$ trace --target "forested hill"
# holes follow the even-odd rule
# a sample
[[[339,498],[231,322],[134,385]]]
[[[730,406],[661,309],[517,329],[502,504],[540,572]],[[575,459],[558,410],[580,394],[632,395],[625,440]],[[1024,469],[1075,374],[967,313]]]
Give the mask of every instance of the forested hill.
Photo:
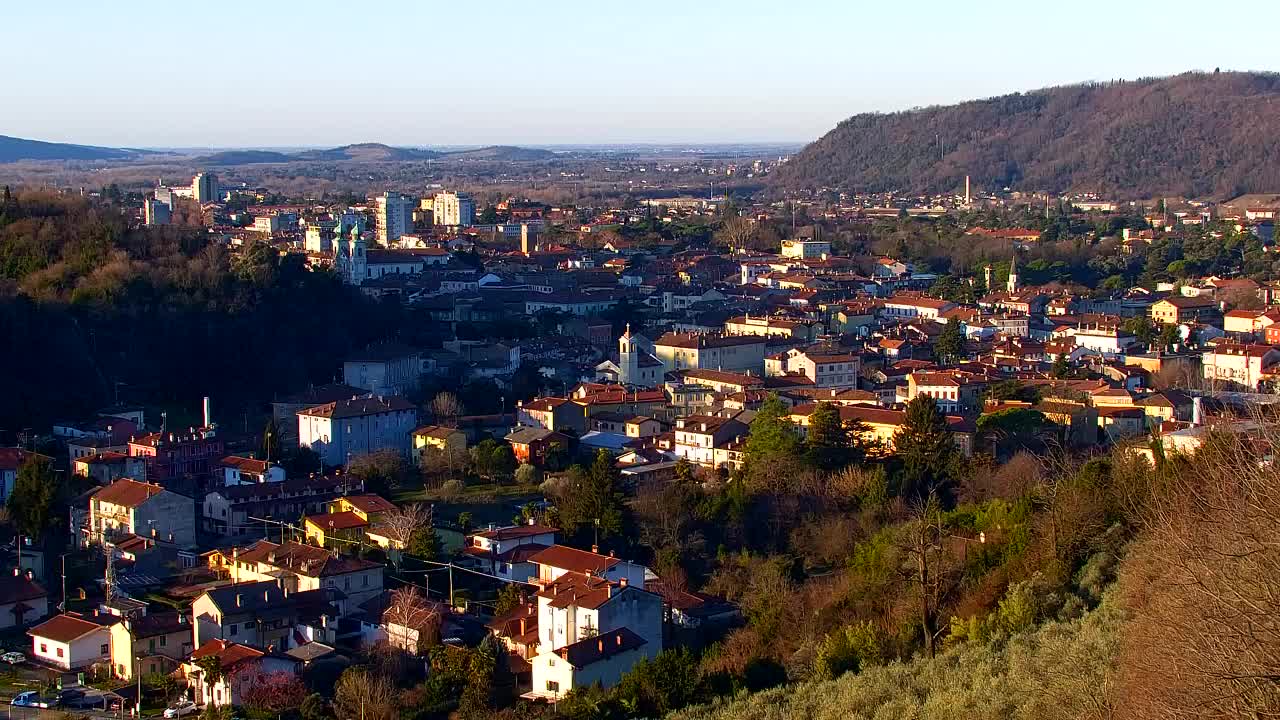
[[[1280,74],[1225,73],[1187,73],[1167,78],[1059,87],[891,114],[870,113],[853,116],[801,151],[771,178],[777,190],[836,188],[848,191],[962,191],[966,174],[977,187],[1052,191],[1096,191],[1119,197],[1230,195],[1280,189]]]

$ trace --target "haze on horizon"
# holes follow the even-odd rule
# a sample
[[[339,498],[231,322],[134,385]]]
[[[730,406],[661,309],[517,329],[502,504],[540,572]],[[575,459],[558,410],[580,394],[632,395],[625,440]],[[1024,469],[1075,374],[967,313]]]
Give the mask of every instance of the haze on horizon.
[[[5,9],[8,36],[0,51],[6,77],[0,104],[0,134],[60,142],[135,147],[331,146],[362,142],[414,145],[808,142],[852,114],[946,103],[1075,82],[1174,74],[1190,70],[1277,70],[1275,34],[1280,5],[1252,0],[1231,7],[1231,32],[1183,32],[1205,21],[1206,5],[1176,0],[1159,4],[1082,1],[1055,9],[997,0],[980,7],[931,0],[911,6],[807,0],[786,3],[658,0],[637,5],[562,0],[540,4],[495,0],[481,5],[393,0],[365,8],[331,0],[313,2],[181,4],[148,1],[120,4],[75,0],[62,3],[15,3]]]

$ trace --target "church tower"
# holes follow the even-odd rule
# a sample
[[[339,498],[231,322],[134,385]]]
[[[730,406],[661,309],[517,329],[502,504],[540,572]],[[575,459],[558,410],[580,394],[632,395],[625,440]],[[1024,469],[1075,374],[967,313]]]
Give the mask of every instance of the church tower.
[[[351,234],[351,284],[361,285],[367,276],[366,243],[358,229],[353,227]]]
[[[635,384],[639,379],[639,353],[628,322],[624,334],[618,339],[619,360],[618,364],[619,370],[619,381],[623,384]]]
[[[1018,291],[1019,285],[1019,280],[1017,268],[1017,255],[1016,250],[1012,257],[1010,267],[1007,283],[1007,291],[1010,293],[1014,293]]]

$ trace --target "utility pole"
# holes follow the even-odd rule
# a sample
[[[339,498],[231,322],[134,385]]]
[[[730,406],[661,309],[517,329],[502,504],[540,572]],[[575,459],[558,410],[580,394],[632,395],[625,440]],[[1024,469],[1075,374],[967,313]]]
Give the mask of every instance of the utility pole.
[[[61,603],[58,610],[65,612],[66,608],[66,564],[65,560],[68,553],[62,553],[61,556]]]

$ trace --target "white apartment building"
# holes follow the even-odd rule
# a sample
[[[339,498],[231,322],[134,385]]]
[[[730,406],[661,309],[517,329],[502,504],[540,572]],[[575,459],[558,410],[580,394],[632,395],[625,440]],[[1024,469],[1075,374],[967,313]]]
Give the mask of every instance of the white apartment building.
[[[786,365],[787,372],[798,372],[813,381],[817,387],[830,388],[857,388],[861,365],[861,357],[853,353],[828,353],[797,351],[793,350],[787,354]]]
[[[388,190],[376,198],[377,214],[377,240],[385,246],[397,240],[403,235],[411,231],[413,224],[412,214],[416,201],[412,198]]]
[[[1227,382],[1239,384],[1251,390],[1257,390],[1265,372],[1280,361],[1280,351],[1269,345],[1248,345],[1224,344],[1207,351],[1202,355],[1202,369],[1204,379],[1217,382]]]
[[[157,199],[147,199],[144,204],[144,221],[147,226],[168,225],[171,221],[171,210],[170,205]]]
[[[782,240],[781,253],[783,257],[799,259],[821,259],[831,255],[831,244],[826,241],[806,240]]]
[[[435,195],[433,201],[433,221],[435,225],[448,226],[469,226],[475,224],[475,202],[469,194],[457,192],[442,192]]]
[[[411,433],[416,426],[416,407],[401,396],[370,396],[313,406],[298,412],[298,442],[300,447],[307,447],[318,453],[325,466],[346,465],[353,457],[380,450],[391,449],[409,456]]]

